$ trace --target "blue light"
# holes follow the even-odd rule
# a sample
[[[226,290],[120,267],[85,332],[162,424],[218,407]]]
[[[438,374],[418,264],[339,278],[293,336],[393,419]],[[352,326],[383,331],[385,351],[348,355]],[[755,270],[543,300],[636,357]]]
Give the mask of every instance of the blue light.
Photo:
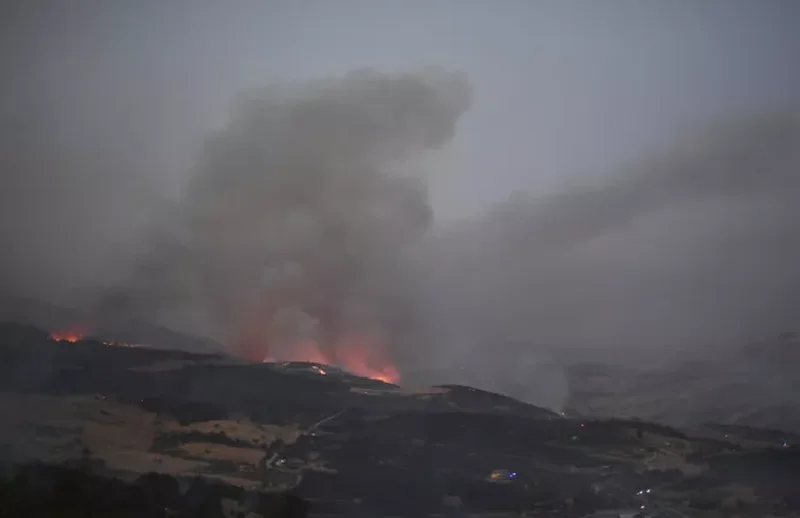
[[[512,478],[516,477],[517,473],[516,475],[516,472],[511,472],[513,473],[510,473],[509,477]]]

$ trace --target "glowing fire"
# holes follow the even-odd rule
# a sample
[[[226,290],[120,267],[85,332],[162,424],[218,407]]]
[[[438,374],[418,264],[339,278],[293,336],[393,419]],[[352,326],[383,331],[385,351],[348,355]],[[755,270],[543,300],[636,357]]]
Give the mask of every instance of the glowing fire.
[[[400,381],[400,375],[395,366],[381,357],[380,352],[384,350],[381,346],[368,336],[356,335],[349,335],[339,340],[334,348],[337,362],[350,372],[357,375],[389,383],[395,384]]]
[[[71,343],[77,342],[83,339],[86,335],[87,331],[84,326],[76,326],[63,330],[50,333],[50,338],[56,341],[65,341]]]
[[[84,339],[85,339],[90,331],[90,327],[86,325],[78,325],[59,331],[51,332],[50,337],[51,339],[57,341],[63,341],[71,343],[75,343]],[[135,346],[122,342],[112,340],[110,341],[103,341],[102,343],[107,346],[133,347]]]
[[[387,383],[397,384],[401,378],[398,369],[381,353],[384,349],[374,340],[366,336],[354,335],[348,335],[334,343],[328,355],[324,353],[315,341],[305,341],[297,343],[264,359],[263,361],[283,361],[306,362],[327,365],[336,365],[353,374]],[[315,367],[314,371],[322,375],[328,374],[323,368]]]

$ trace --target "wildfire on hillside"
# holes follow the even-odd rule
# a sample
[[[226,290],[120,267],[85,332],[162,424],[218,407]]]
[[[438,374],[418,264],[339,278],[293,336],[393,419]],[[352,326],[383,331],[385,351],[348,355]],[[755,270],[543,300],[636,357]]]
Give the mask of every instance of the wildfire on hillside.
[[[307,362],[317,364],[337,366],[348,372],[360,376],[392,384],[399,384],[401,377],[399,371],[391,362],[387,360],[382,347],[366,336],[349,335],[339,340],[331,347],[329,352],[323,352],[318,344],[311,340],[299,342],[280,351],[275,351],[261,361],[292,362]],[[313,369],[321,375],[328,374],[322,367]],[[251,350],[255,348],[251,347],[246,350]]]
[[[75,343],[82,340],[86,339],[90,330],[89,326],[83,325],[75,325],[62,330],[52,332],[49,336],[53,340],[61,342]],[[119,341],[113,340],[105,340],[101,342],[106,346],[127,347],[134,347],[134,345]]]
[[[387,359],[386,355],[381,353],[385,350],[371,337],[362,335],[349,335],[340,339],[334,346],[335,362],[341,365],[348,371],[357,375],[393,384],[397,384],[400,380],[400,374],[396,367]]]
[[[74,343],[84,339],[88,331],[87,326],[76,325],[59,331],[55,331],[50,334],[50,338],[56,341],[65,341],[70,343]]]

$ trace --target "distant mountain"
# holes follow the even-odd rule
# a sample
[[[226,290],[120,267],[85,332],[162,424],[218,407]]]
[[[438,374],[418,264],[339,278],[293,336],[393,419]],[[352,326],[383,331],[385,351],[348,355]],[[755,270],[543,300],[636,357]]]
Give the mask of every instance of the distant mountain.
[[[61,307],[39,300],[17,297],[0,297],[0,322],[13,322],[38,327],[54,333],[77,329],[81,334],[104,340],[124,342],[132,344],[144,344],[152,347],[202,353],[223,353],[225,349],[222,345],[206,338],[200,338],[182,333],[139,319],[115,317],[104,317],[101,321],[96,317],[75,309]]]
[[[568,408],[584,415],[600,416],[637,417],[661,422],[676,426],[696,426],[711,422],[734,425],[779,429],[800,432],[800,339],[796,333],[784,333],[773,338],[754,342],[742,348],[728,348],[724,351],[716,351],[712,358],[641,369],[622,369],[612,365],[592,364],[572,365],[567,372],[570,389]]]

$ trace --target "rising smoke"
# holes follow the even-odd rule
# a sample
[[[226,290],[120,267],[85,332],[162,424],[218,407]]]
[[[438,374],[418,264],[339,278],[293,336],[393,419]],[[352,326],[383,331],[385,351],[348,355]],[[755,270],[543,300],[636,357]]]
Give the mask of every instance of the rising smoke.
[[[49,298],[54,286],[115,285],[92,303],[97,313],[134,315],[216,337],[254,359],[321,355],[330,360],[345,349],[368,349],[375,362],[397,362],[407,379],[429,380],[472,383],[558,408],[568,393],[557,364],[612,355],[618,362],[644,350],[648,359],[715,342],[735,343],[796,328],[800,297],[800,221],[796,201],[800,192],[800,119],[794,112],[776,112],[725,120],[678,136],[675,141],[589,183],[544,196],[516,196],[483,217],[432,227],[433,209],[428,205],[426,155],[448,144],[471,100],[469,83],[460,75],[430,69],[422,73],[390,74],[364,70],[333,79],[250,91],[236,105],[226,126],[208,139],[178,199],[154,214],[126,172],[135,167],[112,152],[102,153],[90,148],[81,154],[51,135],[47,120],[37,125],[36,112],[23,110],[3,119],[2,290]],[[107,214],[133,228],[143,212],[156,221],[142,241],[108,223]],[[129,236],[124,259],[109,253],[106,243],[112,235]]]
[[[536,365],[555,356],[564,362],[613,358],[617,362],[683,360],[692,352],[710,351],[708,345],[728,344],[727,352],[752,337],[774,335],[779,329],[796,329],[800,307],[800,216],[797,203],[800,193],[800,117],[787,111],[730,119],[678,137],[673,144],[600,178],[596,185],[564,189],[563,193],[538,198],[519,196],[498,207],[486,218],[461,223],[442,230],[430,241],[428,299],[439,309],[437,343],[452,345],[439,357],[439,365],[447,365],[446,356],[459,358],[470,378],[501,390],[522,383],[521,396],[534,385],[531,368],[515,376],[521,356],[519,344],[537,344],[536,352],[528,354]],[[459,269],[445,267],[457,259]]]
[[[427,152],[444,146],[453,136],[457,119],[470,105],[470,88],[464,77],[432,69],[416,74],[385,74],[364,69],[337,79],[251,91],[238,102],[226,127],[208,139],[194,173],[178,205],[152,241],[150,251],[129,282],[127,310],[156,310],[162,313],[195,312],[213,332],[251,358],[304,359],[335,358],[343,348],[384,346],[398,350],[413,319],[414,308],[405,293],[409,249],[426,233],[432,217],[422,159]]]

